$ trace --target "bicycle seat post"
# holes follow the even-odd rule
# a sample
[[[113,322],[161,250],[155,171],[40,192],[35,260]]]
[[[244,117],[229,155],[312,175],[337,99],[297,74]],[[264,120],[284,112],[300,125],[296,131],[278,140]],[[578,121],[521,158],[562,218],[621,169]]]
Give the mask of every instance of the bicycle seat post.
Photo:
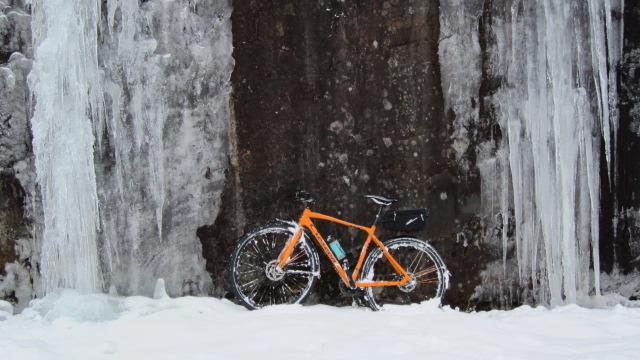
[[[373,195],[365,195],[365,198],[367,198],[371,200],[375,203],[379,205],[380,205],[380,207],[376,216],[375,223],[373,224],[378,224],[378,222],[382,220],[381,219],[382,211],[388,206],[392,204],[398,200],[396,199],[386,198],[381,196]]]
[[[303,204],[306,209],[313,210],[313,208],[315,204],[315,200],[311,200],[307,201],[303,201]]]
[[[376,216],[375,219],[374,225],[377,224],[382,221],[382,214],[384,209],[385,209],[387,205],[383,204],[380,204],[380,206]]]

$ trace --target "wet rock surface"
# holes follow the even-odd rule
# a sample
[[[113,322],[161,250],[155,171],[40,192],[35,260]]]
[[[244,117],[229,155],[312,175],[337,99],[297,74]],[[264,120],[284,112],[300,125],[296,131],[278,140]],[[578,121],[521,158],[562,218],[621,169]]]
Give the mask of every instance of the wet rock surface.
[[[453,113],[444,113],[438,54],[439,14],[437,1],[352,2],[332,1],[303,2],[235,1],[232,17],[236,66],[232,76],[235,137],[220,216],[202,243],[211,243],[208,264],[215,259],[225,259],[237,237],[245,230],[277,218],[296,219],[303,207],[290,201],[289,196],[301,189],[320,193],[315,210],[361,224],[372,224],[378,208],[363,195],[376,194],[399,199],[398,208],[427,207],[429,214],[427,230],[416,235],[428,239],[437,248],[452,271],[452,289],[447,296],[448,303],[465,304],[477,283],[479,274],[461,263],[476,262],[483,250],[478,244],[457,236],[477,214],[480,204],[478,174],[473,170],[463,173],[456,162],[451,126]],[[355,257],[365,238],[363,233],[324,223],[321,230],[340,239],[343,247]],[[337,294],[338,279],[327,266],[328,272],[319,284],[316,300],[331,303]],[[217,262],[209,271],[221,273],[223,268]],[[382,238],[394,235],[382,232]]]
[[[601,242],[601,255],[603,259],[603,270],[609,272],[617,268],[624,273],[628,273],[640,267],[640,193],[640,163],[637,155],[640,151],[640,31],[636,25],[640,17],[640,5],[636,2],[627,2],[623,14],[625,39],[623,49],[623,54],[619,68],[620,78],[620,120],[616,155],[618,159],[618,166],[615,170],[615,186],[603,186],[603,199],[614,197],[609,195],[614,195],[618,202],[609,201],[604,205],[601,218],[604,223],[611,226],[603,226],[603,233],[601,238],[610,240]],[[614,194],[612,188],[616,189]]]
[[[31,299],[31,290],[20,289],[20,282],[30,286],[29,273],[30,268],[29,259],[19,254],[17,249],[31,242],[33,223],[29,214],[33,214],[32,203],[35,184],[29,122],[30,111],[29,92],[26,79],[31,67],[31,43],[30,16],[27,12],[22,1],[0,1],[0,68],[0,298],[4,298],[16,303],[23,297],[26,302]]]

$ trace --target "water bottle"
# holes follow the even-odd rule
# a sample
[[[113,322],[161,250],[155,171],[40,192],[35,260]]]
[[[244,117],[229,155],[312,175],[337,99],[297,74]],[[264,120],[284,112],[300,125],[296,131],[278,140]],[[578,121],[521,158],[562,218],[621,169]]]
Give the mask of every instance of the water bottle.
[[[336,239],[329,235],[327,238],[327,242],[332,251],[338,260],[339,261],[345,258],[346,255],[343,249],[340,244]]]

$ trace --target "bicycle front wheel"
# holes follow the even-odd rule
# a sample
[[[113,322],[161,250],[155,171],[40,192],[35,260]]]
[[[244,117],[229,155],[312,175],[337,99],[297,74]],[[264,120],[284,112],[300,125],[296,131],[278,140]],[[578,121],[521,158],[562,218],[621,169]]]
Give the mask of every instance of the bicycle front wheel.
[[[398,237],[383,243],[396,262],[400,264],[411,278],[408,283],[396,286],[382,286],[366,287],[364,291],[366,303],[375,311],[380,310],[385,304],[395,304],[402,305],[421,302],[435,298],[440,300],[448,286],[448,278],[449,274],[441,258],[433,247],[424,240],[408,237]],[[379,246],[368,255],[363,266],[363,281],[398,281],[402,280],[402,274],[396,271],[384,254]]]
[[[304,232],[295,247],[286,266],[282,269],[278,268],[278,257],[288,240],[294,236],[296,228],[286,223],[279,222],[262,226],[252,230],[246,234],[240,239],[232,253],[229,268],[229,277],[232,291],[236,297],[246,308],[252,310],[272,305],[301,303],[309,295],[319,275],[319,261],[317,252]]]

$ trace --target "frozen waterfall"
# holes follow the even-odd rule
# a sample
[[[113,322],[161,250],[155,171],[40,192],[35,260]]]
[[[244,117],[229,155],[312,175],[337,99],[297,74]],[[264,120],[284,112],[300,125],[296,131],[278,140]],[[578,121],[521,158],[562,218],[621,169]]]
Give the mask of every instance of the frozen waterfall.
[[[97,231],[99,227],[99,214],[93,151],[94,137],[91,119],[101,118],[102,100],[97,54],[97,36],[100,1],[35,0],[33,4],[33,33],[35,53],[35,60],[29,81],[36,103],[32,124],[33,142],[38,183],[41,189],[44,220],[43,246],[41,264],[45,292],[61,287],[71,287],[83,292],[91,292],[101,289],[98,261],[97,242]]]
[[[212,293],[213,283],[205,268],[201,244],[195,233],[199,227],[212,224],[217,216],[227,160],[230,78],[233,67],[230,14],[232,9],[227,0],[213,2],[169,1],[139,3],[123,0],[108,0],[104,35],[105,43],[101,50],[105,75],[104,88],[108,114],[105,124],[97,131],[103,133],[98,174],[103,224],[101,256],[106,284],[123,294],[152,294],[157,278],[163,278],[170,295]]]
[[[152,294],[157,278],[164,279],[171,295],[210,293],[213,285],[206,271],[200,243],[195,233],[199,227],[212,224],[217,214],[226,163],[230,90],[229,79],[233,67],[229,2],[160,1],[146,2],[115,0],[34,0],[32,23],[36,61],[29,79],[36,106],[32,124],[38,184],[41,188],[44,223],[41,265],[46,292],[58,287],[70,287],[86,292],[110,289],[123,294]]]
[[[614,15],[622,13],[623,2],[606,0],[572,1],[495,1],[489,5],[478,1],[465,2],[450,0],[443,5],[440,58],[443,64],[453,54],[468,54],[454,60],[473,75],[466,79],[480,79],[481,65],[478,48],[478,19],[483,15],[483,6],[492,6],[490,24],[485,29],[488,56],[485,66],[488,78],[497,80],[500,84],[492,95],[484,99],[500,124],[501,142],[495,149],[490,142],[479,147],[479,165],[483,179],[483,200],[491,211],[497,211],[501,216],[503,262],[507,260],[508,224],[515,224],[516,254],[521,287],[532,287],[535,300],[553,306],[564,303],[583,303],[587,296],[600,293],[599,268],[600,148],[603,141],[607,165],[611,168],[615,162],[611,154],[617,127],[615,64],[621,52],[621,25]],[[478,95],[469,94],[470,87],[443,76],[443,87],[449,108],[454,110],[462,125],[478,117],[477,112],[467,102]]]

